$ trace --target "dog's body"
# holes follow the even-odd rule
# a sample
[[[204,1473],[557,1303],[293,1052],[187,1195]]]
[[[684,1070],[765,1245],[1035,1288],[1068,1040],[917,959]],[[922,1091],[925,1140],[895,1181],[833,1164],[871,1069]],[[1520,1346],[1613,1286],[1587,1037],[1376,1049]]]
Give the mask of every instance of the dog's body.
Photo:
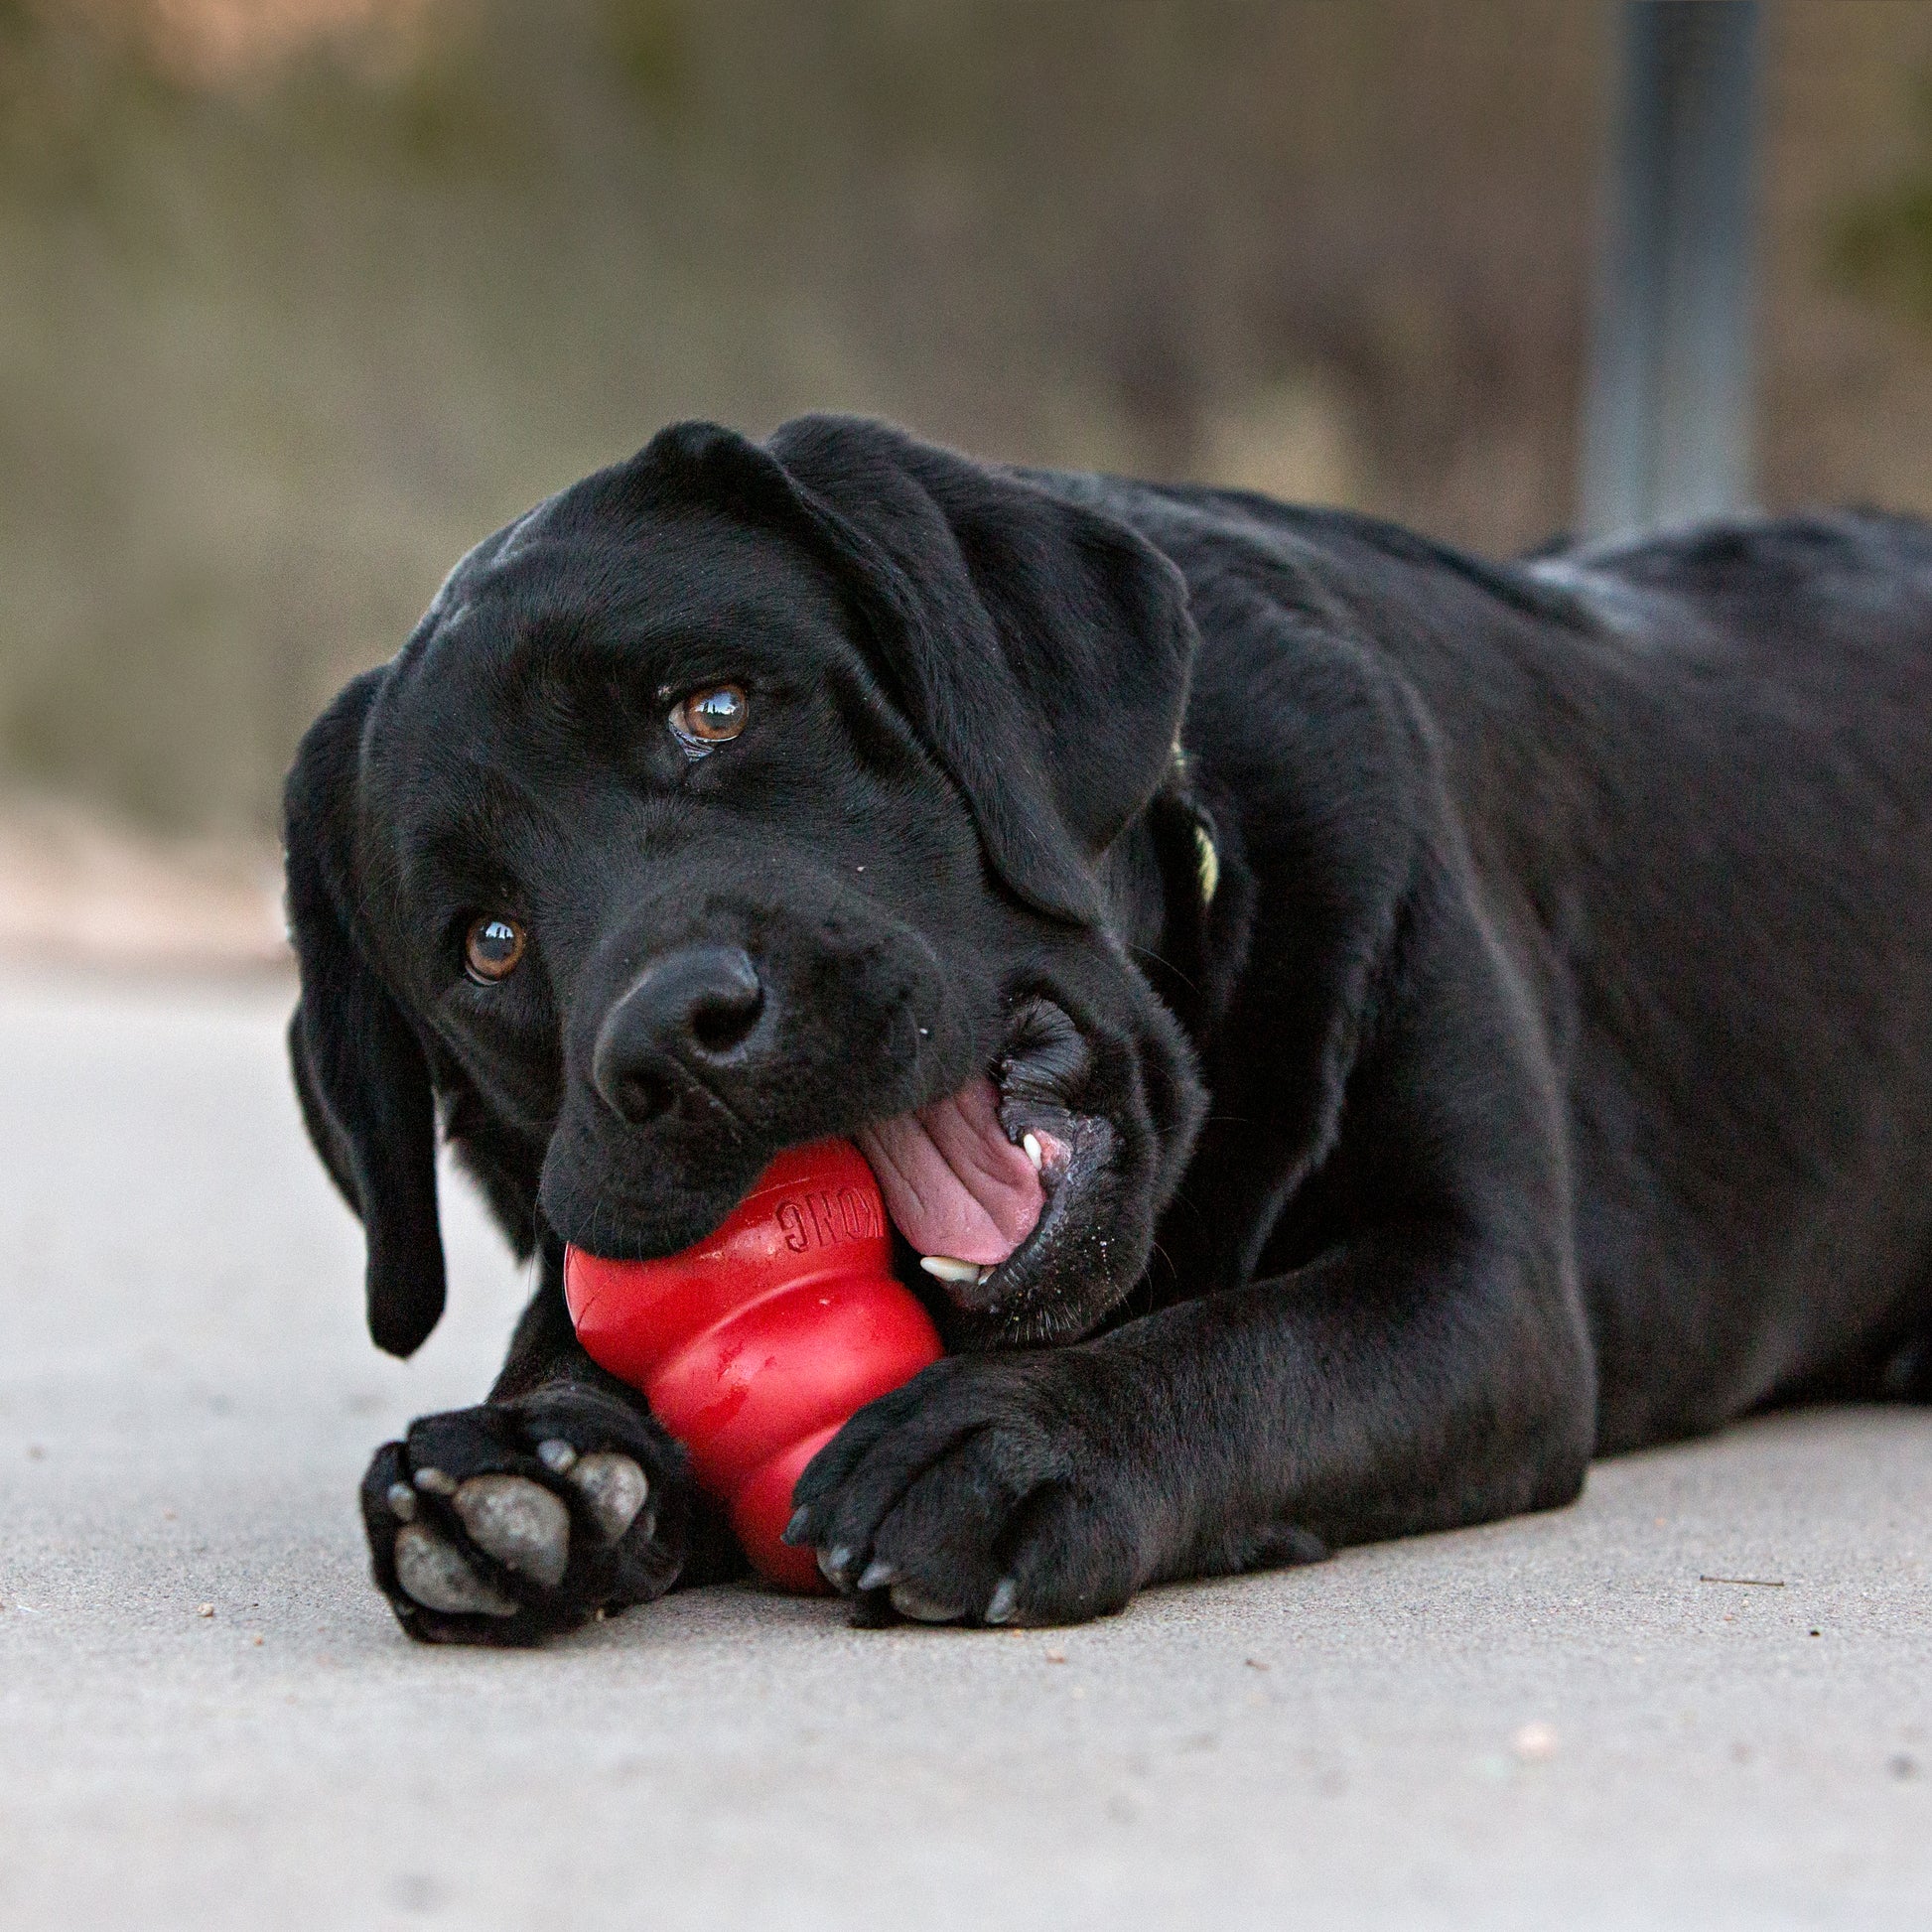
[[[868,424],[809,418],[759,446],[689,427],[548,503],[466,559],[397,662],[352,684],[308,739],[289,789],[290,903],[304,974],[295,1066],[315,1140],[369,1229],[371,1325],[386,1347],[412,1348],[441,1308],[431,1110],[541,1268],[538,1291],[488,1405],[426,1421],[378,1455],[362,1494],[378,1580],[416,1635],[515,1642],[729,1566],[730,1552],[641,1404],[581,1356],[560,1303],[563,1240],[621,1255],[669,1251],[714,1226],[777,1146],[858,1132],[913,1240],[946,1218],[889,1180],[896,1148],[927,1160],[951,1221],[993,1244],[935,1306],[957,1353],[853,1421],[800,1481],[794,1530],[840,1587],[931,1619],[1054,1621],[1116,1608],[1145,1582],[1298,1560],[1333,1544],[1480,1521],[1574,1497],[1589,1456],[1708,1429],[1766,1401],[1819,1391],[1924,1397],[1932,1370],[1932,532],[1897,518],[1839,516],[1735,526],[1492,568],[1369,521],[1223,492],[986,469]],[[714,747],[665,730],[670,702],[719,683],[751,701],[742,737]],[[531,959],[486,989],[463,980],[459,934],[497,911]],[[1023,1139],[1038,1172],[983,1178]]]

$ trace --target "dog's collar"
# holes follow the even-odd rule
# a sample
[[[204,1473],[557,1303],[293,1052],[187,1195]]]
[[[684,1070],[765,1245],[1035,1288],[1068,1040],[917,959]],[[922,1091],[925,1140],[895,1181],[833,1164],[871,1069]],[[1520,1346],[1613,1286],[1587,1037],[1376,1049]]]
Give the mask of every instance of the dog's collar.
[[[1220,882],[1220,859],[1211,819],[1205,810],[1192,796],[1187,756],[1177,735],[1173,743],[1170,781],[1172,791],[1190,814],[1196,854],[1196,872],[1203,908],[1211,906]]]
[[[1204,820],[1197,816],[1193,829],[1197,852],[1197,872],[1204,906],[1211,905],[1219,885],[1220,867],[1218,850]]]

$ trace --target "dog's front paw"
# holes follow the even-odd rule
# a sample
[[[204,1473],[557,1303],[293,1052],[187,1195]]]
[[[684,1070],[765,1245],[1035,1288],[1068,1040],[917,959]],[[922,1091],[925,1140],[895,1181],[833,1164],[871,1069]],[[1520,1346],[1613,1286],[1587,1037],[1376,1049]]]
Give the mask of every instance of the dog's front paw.
[[[796,1485],[787,1541],[816,1549],[822,1572],[841,1591],[890,1602],[901,1615],[933,1622],[1055,1623],[1078,1621],[1119,1610],[1154,1571],[1148,1546],[1153,1513],[1137,1495],[1128,1445],[1118,1440],[1078,1350],[1036,1354],[948,1358],[860,1412],[808,1466]]]
[[[580,1624],[596,1613],[651,1599],[670,1587],[683,1565],[689,1526],[689,1487],[681,1451],[654,1423],[605,1392],[565,1387],[418,1420],[403,1442],[384,1445],[369,1466],[360,1497],[376,1580],[408,1633],[426,1642],[526,1644]]]

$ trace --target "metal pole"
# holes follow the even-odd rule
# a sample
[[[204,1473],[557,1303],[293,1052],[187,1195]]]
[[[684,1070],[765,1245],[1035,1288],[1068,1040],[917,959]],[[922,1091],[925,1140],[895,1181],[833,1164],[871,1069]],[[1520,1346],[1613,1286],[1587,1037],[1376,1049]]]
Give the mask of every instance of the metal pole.
[[[1751,498],[1750,236],[1760,33],[1758,0],[1629,0],[1621,7],[1619,91],[1598,260],[1580,495],[1583,528],[1590,536],[1607,536],[1737,508]]]

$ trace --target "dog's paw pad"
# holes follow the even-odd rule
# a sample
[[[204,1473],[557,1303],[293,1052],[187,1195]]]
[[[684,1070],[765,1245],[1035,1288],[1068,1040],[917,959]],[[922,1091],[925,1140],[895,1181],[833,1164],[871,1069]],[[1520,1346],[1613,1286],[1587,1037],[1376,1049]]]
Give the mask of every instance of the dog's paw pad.
[[[648,1480],[638,1462],[622,1452],[605,1450],[575,1458],[566,1476],[581,1492],[607,1541],[616,1542],[629,1529],[646,1502],[649,1492]]]
[[[564,1502],[538,1484],[516,1475],[493,1473],[470,1477],[456,1489],[450,1504],[475,1544],[508,1569],[549,1589],[558,1587],[567,1571],[569,1558],[569,1514]]]
[[[518,1606],[486,1581],[477,1575],[457,1550],[418,1524],[405,1524],[395,1534],[394,1553],[397,1582],[413,1600],[428,1609],[454,1614],[514,1615]]]

